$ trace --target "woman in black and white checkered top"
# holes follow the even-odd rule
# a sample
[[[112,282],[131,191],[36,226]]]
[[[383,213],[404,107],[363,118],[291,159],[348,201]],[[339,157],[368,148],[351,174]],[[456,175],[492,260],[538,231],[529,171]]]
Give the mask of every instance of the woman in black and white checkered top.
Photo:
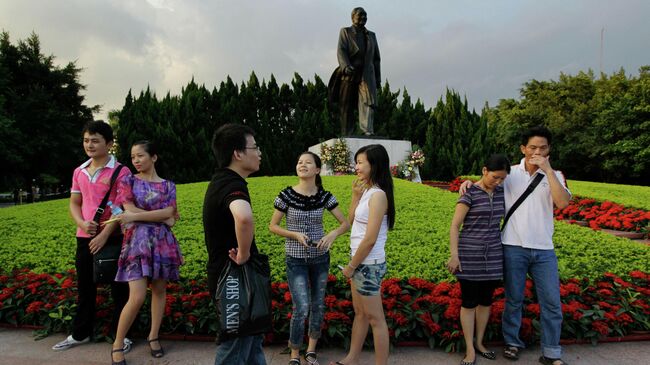
[[[274,202],[275,210],[269,226],[270,231],[286,238],[285,245],[288,284],[293,303],[293,310],[290,325],[290,334],[289,345],[291,352],[290,365],[300,365],[299,352],[303,341],[305,320],[309,313],[309,341],[305,359],[310,365],[318,365],[317,356],[315,351],[324,315],[324,300],[330,261],[329,249],[336,238],[349,229],[349,224],[339,208],[336,198],[329,192],[323,189],[320,174],[321,160],[315,153],[305,152],[300,156],[295,169],[300,180],[297,185],[282,190]],[[328,209],[341,224],[326,235],[323,227],[323,212]],[[280,226],[280,222],[286,214],[286,229]]]

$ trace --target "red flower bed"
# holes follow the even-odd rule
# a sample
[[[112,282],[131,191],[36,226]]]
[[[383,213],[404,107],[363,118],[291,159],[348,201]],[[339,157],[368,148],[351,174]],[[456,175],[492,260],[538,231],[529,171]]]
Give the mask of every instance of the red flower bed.
[[[450,182],[433,181],[429,180],[422,181],[422,184],[443,189],[446,189],[452,192],[458,192],[460,185],[467,179],[465,179],[458,177],[457,178]]]
[[[624,231],[648,233],[650,229],[650,212],[634,208],[627,208],[622,205],[608,201],[602,202],[598,202],[593,199],[587,199],[578,197],[574,197],[566,208],[562,209],[556,209],[554,213],[556,220],[568,220],[572,222],[579,221],[586,221],[593,230],[599,230],[603,228]]]
[[[563,282],[560,288],[564,317],[562,337],[566,339],[588,339],[595,342],[606,336],[622,336],[634,331],[650,331],[650,274],[638,271],[631,271],[627,280],[608,273],[597,280],[581,279],[570,279]],[[463,339],[458,318],[461,304],[459,284],[446,282],[436,283],[419,278],[393,279],[382,282],[383,302],[392,342],[425,341],[432,347],[442,347],[449,351],[459,350]],[[0,323],[43,326],[42,334],[70,331],[76,295],[74,272],[51,275],[22,270],[0,275]],[[168,285],[167,302],[161,332],[165,334],[193,334],[214,335],[216,318],[205,280],[186,280]],[[349,341],[354,316],[348,283],[330,275],[325,302],[326,309],[322,340],[327,344],[339,346]],[[266,340],[283,341],[288,338],[291,301],[287,283],[272,283],[274,327]],[[522,336],[528,342],[536,341],[540,336],[535,324],[539,321],[539,310],[532,282],[526,284]],[[107,335],[109,326],[111,301],[107,288],[100,288],[97,297],[96,336]],[[503,288],[498,288],[486,333],[486,340],[497,340],[501,338],[500,323],[504,305]],[[148,333],[150,303],[146,302],[139,317],[134,324],[136,333]]]

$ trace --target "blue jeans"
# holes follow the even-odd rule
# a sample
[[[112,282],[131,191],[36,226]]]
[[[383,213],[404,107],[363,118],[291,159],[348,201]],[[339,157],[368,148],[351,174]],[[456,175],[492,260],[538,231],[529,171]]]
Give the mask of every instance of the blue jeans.
[[[220,343],[217,348],[215,361],[215,365],[267,365],[262,347],[263,335],[254,335],[252,336],[239,337]]]
[[[551,358],[561,358],[562,350],[559,344],[563,317],[560,298],[557,258],[554,250],[544,250],[524,248],[518,246],[504,245],[504,281],[506,301],[502,319],[502,330],[505,344],[522,348],[526,346],[519,337],[521,323],[526,276],[529,272],[535,284],[536,292],[540,305],[541,319],[541,345],[544,356]]]
[[[295,258],[290,256],[286,256],[287,274],[288,283],[293,302],[292,315],[290,323],[290,330],[289,347],[293,349],[299,349],[303,342],[304,334],[305,320],[309,315],[309,337],[315,339],[319,339],[321,335],[321,328],[323,320],[325,307],[324,303],[330,260],[330,255],[328,253],[312,258]]]

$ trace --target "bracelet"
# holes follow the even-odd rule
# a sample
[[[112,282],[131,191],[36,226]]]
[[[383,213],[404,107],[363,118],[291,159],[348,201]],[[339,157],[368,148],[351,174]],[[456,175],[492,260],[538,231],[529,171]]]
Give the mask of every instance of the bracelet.
[[[358,266],[352,266],[349,262],[348,265],[346,266],[348,266],[354,270],[356,270]]]

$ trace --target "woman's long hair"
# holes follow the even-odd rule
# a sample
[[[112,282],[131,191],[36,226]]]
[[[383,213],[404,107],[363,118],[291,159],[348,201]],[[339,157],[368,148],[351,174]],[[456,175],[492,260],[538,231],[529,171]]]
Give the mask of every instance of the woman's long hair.
[[[322,165],[322,161],[318,155],[310,151],[304,151],[306,152],[302,152],[299,156],[299,158],[303,155],[309,155],[313,157],[315,164],[317,168],[321,169]],[[317,187],[322,188],[322,179],[320,173],[315,175],[315,183]]]
[[[387,217],[388,215],[388,226],[390,230],[394,227],[395,217],[394,191],[392,178],[389,165],[389,157],[387,151],[382,145],[376,144],[372,144],[360,148],[355,154],[355,162],[358,155],[362,153],[365,154],[371,168],[370,179],[372,183],[378,185],[386,194],[388,202]]]

